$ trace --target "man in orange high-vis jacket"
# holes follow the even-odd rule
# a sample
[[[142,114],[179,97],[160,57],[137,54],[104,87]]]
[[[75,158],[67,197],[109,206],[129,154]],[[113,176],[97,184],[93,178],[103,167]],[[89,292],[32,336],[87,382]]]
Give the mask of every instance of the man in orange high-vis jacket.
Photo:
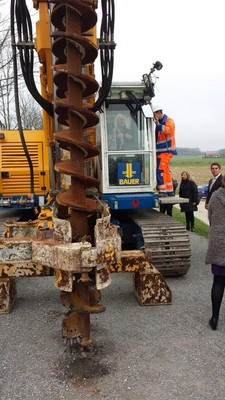
[[[172,195],[174,194],[172,177],[171,172],[169,167],[169,163],[172,157],[177,154],[176,148],[175,137],[175,125],[173,120],[163,113],[162,106],[158,105],[152,105],[152,109],[154,117],[154,121],[156,125],[155,133],[156,137],[156,146],[157,168],[157,187],[159,194],[164,195]]]

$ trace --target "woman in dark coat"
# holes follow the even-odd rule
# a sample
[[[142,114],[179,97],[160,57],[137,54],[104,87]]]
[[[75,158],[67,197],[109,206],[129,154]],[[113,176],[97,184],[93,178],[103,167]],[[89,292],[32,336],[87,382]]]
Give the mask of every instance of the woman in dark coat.
[[[213,279],[213,283],[211,291],[212,311],[212,317],[209,322],[210,325],[213,330],[216,330],[219,316],[220,309],[222,301],[224,295],[225,283],[225,174],[222,180],[222,187],[213,192],[209,202],[208,211],[208,216],[210,224],[209,238],[208,243],[208,247],[206,255],[206,264],[211,264],[212,268]]]
[[[187,198],[189,199],[189,203],[187,203],[181,204],[181,212],[185,212],[186,222],[186,226],[187,230],[191,230],[193,233],[194,229],[194,211],[198,210],[197,206],[198,202],[198,189],[196,183],[192,180],[190,179],[190,175],[187,171],[183,171],[181,174],[181,182],[179,190],[179,196],[183,198]]]

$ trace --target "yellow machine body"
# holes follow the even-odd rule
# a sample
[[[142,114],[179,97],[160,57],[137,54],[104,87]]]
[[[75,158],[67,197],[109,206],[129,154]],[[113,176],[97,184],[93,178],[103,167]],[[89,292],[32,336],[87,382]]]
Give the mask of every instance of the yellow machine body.
[[[30,173],[29,166],[21,143],[19,131],[6,130],[1,132],[2,136],[0,140],[0,190],[2,201],[6,202],[5,205],[7,208],[7,201],[6,197],[12,199],[18,196],[30,196]],[[46,141],[46,136],[44,130],[26,130],[24,134],[30,156],[32,161],[34,173],[34,186],[35,196],[43,196],[47,194],[50,184],[49,148]]]

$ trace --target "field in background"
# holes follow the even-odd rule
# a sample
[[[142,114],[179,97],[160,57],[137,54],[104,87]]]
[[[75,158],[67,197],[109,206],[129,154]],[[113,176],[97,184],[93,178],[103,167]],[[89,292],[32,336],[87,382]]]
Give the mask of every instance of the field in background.
[[[202,158],[202,156],[177,156],[179,155],[173,157],[170,163],[170,168],[174,179],[178,179],[177,180],[179,184],[181,179],[180,176],[182,171],[187,171],[190,173],[191,177],[196,183],[198,185],[208,183],[208,181],[211,177],[210,166],[213,162],[217,162],[222,166],[221,170],[224,175],[225,173],[225,158]]]

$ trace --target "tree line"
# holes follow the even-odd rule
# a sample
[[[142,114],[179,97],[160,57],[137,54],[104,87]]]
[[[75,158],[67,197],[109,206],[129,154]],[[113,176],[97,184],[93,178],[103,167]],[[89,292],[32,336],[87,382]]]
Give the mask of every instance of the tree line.
[[[198,148],[189,148],[183,147],[185,148],[177,147],[177,152],[179,156],[204,156],[205,154],[206,153],[202,151]],[[215,152],[218,153],[219,157],[225,157],[225,149],[220,149]]]

